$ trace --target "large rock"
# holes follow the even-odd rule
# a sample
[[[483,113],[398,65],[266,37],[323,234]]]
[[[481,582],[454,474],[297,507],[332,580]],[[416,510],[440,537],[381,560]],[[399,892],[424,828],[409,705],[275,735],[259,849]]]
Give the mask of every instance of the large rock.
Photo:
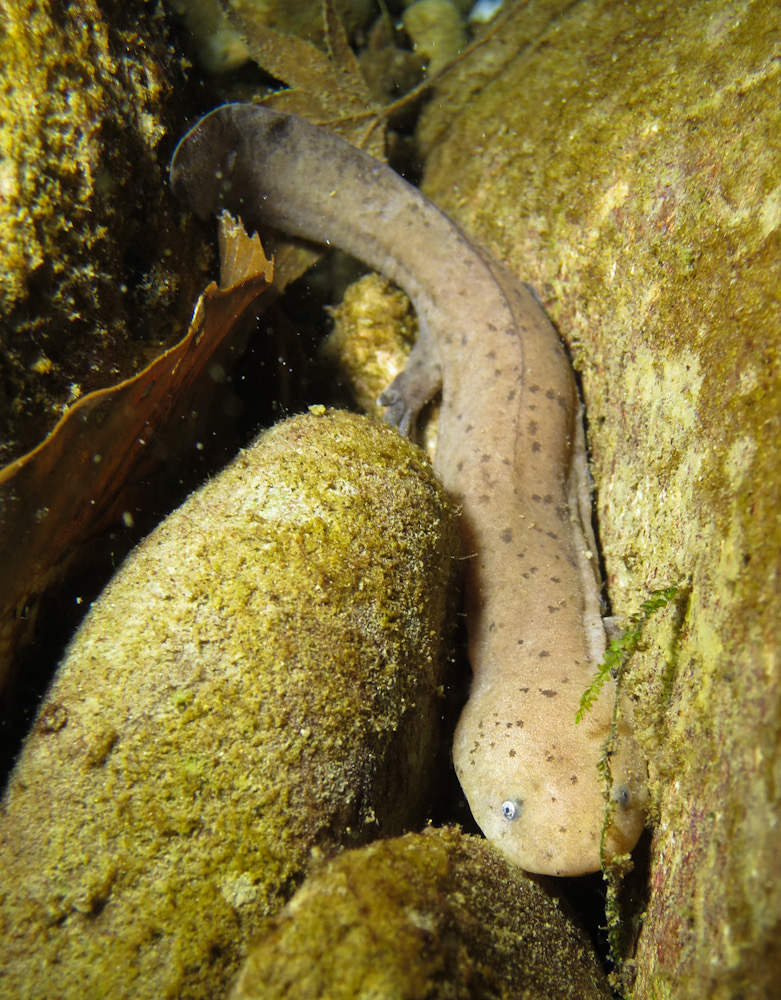
[[[499,1000],[609,1000],[611,992],[588,939],[542,879],[534,880],[510,864],[483,840],[445,827],[386,841],[345,853],[312,874],[281,913],[270,920],[246,962],[230,1000],[313,1000],[319,996],[334,1000],[409,1000],[478,997]]]
[[[120,4],[78,0],[64,4],[46,0],[17,0],[2,3],[0,38],[0,244],[4,263],[0,272],[0,362],[4,372],[0,388],[0,467],[37,445],[54,426],[66,406],[91,391],[113,385],[136,372],[184,334],[209,261],[205,246],[192,219],[182,219],[167,190],[166,167],[173,141],[167,133],[180,130],[182,79],[180,62],[167,43],[163,13],[142,0]]]
[[[450,631],[457,540],[449,508],[422,452],[385,425],[344,412],[296,417],[272,429],[176,511],[132,553],[87,617],[62,662],[13,774],[0,813],[0,994],[9,997],[217,997],[225,990],[252,932],[288,898],[316,852],[400,832],[424,821],[441,748],[442,684]]]
[[[779,675],[779,551],[781,547],[781,313],[778,264],[781,247],[781,24],[769,5],[742,0],[687,3],[535,0],[517,11],[504,36],[477,53],[463,111],[433,100],[426,134],[440,137],[427,166],[425,190],[453,217],[536,287],[572,349],[584,390],[602,546],[614,612],[629,614],[662,582],[683,586],[677,608],[651,625],[647,649],[630,663],[638,732],[650,760],[653,829],[648,906],[639,939],[634,999],[771,996],[781,962],[781,838],[779,834],[781,685]]]

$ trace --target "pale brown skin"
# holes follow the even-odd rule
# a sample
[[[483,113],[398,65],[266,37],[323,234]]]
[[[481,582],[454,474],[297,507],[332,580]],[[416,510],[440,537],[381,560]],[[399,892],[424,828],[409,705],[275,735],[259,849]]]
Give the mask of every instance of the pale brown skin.
[[[574,714],[604,652],[605,639],[590,517],[590,498],[582,421],[571,367],[555,330],[526,286],[479,249],[425,197],[387,167],[324,130],[257,105],[225,105],[206,116],[181,140],[171,163],[172,190],[204,220],[225,209],[241,216],[246,227],[270,226],[292,235],[342,248],[397,282],[411,297],[420,321],[420,336],[405,370],[380,397],[392,422],[409,434],[421,407],[441,389],[442,403],[434,467],[461,511],[469,656],[473,672],[472,692],[458,724],[453,749],[455,768],[477,823],[507,857],[529,872],[574,876],[599,869],[606,800],[597,764],[610,731],[615,688],[608,684],[583,722],[576,726]],[[625,704],[617,753],[611,758],[613,811],[605,842],[606,856],[631,851],[644,825],[645,765],[630,730],[631,709]]]

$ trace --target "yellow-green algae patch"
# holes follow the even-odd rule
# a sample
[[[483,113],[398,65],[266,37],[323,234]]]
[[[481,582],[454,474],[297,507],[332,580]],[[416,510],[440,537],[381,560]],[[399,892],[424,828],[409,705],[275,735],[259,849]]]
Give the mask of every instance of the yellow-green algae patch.
[[[339,412],[293,418],[270,430],[173,514],[133,552],[91,610],[63,660],[10,781],[0,816],[0,994],[43,997],[215,997],[225,990],[252,932],[287,899],[307,868],[311,852],[365,841],[422,823],[441,745],[441,689],[448,648],[458,541],[449,508],[423,453],[378,421]]]
[[[387,840],[345,853],[312,874],[284,909],[268,922],[263,935],[253,949],[232,992],[230,1000],[313,1000],[318,997],[340,1000],[369,997],[375,1000],[447,1000],[466,997],[547,1000],[608,1000],[611,994],[590,942],[541,879],[534,880],[512,866],[483,840],[447,827]]]
[[[377,403],[377,397],[403,369],[417,335],[417,322],[409,300],[404,292],[394,286],[386,278],[371,272],[347,287],[341,304],[329,310],[334,326],[321,351],[322,355],[333,364],[341,378],[345,381],[356,404],[365,412],[380,416],[385,412]]]
[[[614,611],[631,613],[659,585],[684,583],[684,600],[650,626],[648,651],[634,657],[632,683],[639,734],[649,754],[654,822],[650,898],[636,953],[635,998],[766,997],[776,988],[781,956],[781,837],[781,679],[779,673],[781,510],[781,297],[779,291],[781,156],[781,24],[766,4],[744,0],[688,3],[535,0],[515,12],[505,35],[483,51],[479,92],[452,121],[453,108],[431,102],[429,133],[446,136],[429,159],[425,189],[451,215],[537,288],[570,345],[582,376],[597,497],[600,534]],[[491,52],[504,71],[489,76]]]
[[[383,415],[386,409],[377,403],[378,396],[404,368],[418,331],[418,323],[410,301],[406,294],[381,275],[371,272],[348,286],[341,303],[329,310],[333,321],[332,331],[322,345],[321,355],[335,370],[350,394],[352,401],[364,412],[374,415]],[[432,460],[436,449],[439,403],[438,398],[424,408],[419,422],[420,442]]]

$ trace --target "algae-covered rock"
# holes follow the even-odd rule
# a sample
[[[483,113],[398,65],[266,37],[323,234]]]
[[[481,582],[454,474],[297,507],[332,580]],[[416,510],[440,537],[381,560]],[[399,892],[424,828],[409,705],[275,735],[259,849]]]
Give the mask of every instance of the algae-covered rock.
[[[771,5],[741,0],[687,3],[536,0],[518,7],[502,35],[475,54],[480,77],[447,104],[431,101],[427,134],[441,137],[429,161],[424,189],[454,218],[536,287],[573,351],[585,398],[601,540],[614,613],[634,613],[652,590],[671,583],[682,585],[678,604],[652,625],[630,667],[638,734],[649,757],[654,826],[648,904],[639,938],[634,998],[762,998],[775,994],[781,962],[781,680],[779,673],[781,506],[781,307],[778,272],[781,249],[781,24]]]
[[[407,7],[402,17],[403,26],[410,37],[416,50],[426,57],[428,72],[432,74],[438,72],[451,60],[455,58],[467,42],[466,26],[459,10],[448,0],[418,0]]]
[[[473,997],[536,1000],[608,1000],[611,994],[590,942],[550,890],[507,862],[484,841],[448,827],[388,840],[342,854],[311,875],[284,909],[271,920],[248,958],[231,995],[231,1000],[311,1000],[324,996],[332,1000],[408,1000]]]
[[[417,322],[410,302],[404,292],[391,284],[389,280],[375,273],[369,273],[346,288],[342,302],[329,310],[333,321],[333,329],[322,345],[321,354],[333,365],[348,388],[354,402],[365,412],[381,417],[386,410],[377,403],[377,398],[403,368],[417,334]]]
[[[181,73],[179,60],[167,43],[165,21],[157,5],[135,0],[121,4],[79,0],[64,4],[46,0],[1,0],[0,5],[0,355],[0,466],[38,444],[70,404],[90,391],[112,385],[133,374],[184,332],[209,259],[191,221],[181,217],[167,190],[166,166],[172,143],[166,134],[178,131]]]
[[[423,821],[440,748],[441,689],[452,610],[452,581],[457,542],[448,506],[423,454],[388,427],[367,418],[334,412],[293,418],[272,429],[176,511],[134,551],[93,607],[62,662],[11,778],[0,816],[0,994],[10,997],[215,997],[221,995],[258,923],[286,900],[308,866],[310,852],[400,832]]]

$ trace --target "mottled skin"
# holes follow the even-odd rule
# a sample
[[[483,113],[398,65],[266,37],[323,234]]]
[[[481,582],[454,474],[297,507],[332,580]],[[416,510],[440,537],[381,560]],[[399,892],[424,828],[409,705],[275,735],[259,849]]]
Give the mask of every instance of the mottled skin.
[[[248,229],[268,225],[285,233],[342,248],[393,279],[410,295],[420,320],[420,336],[406,369],[381,396],[392,421],[408,434],[421,407],[441,389],[442,400],[435,468],[461,511],[469,656],[473,672],[471,695],[456,729],[453,752],[456,770],[478,825],[505,855],[527,871],[573,876],[598,869],[606,802],[596,766],[610,730],[615,688],[608,684],[583,723],[574,724],[579,701],[603,654],[605,639],[590,517],[588,474],[578,398],[570,365],[555,331],[527,287],[481,251],[425,197],[387,167],[324,130],[257,105],[235,104],[220,107],[199,121],[180,143],[170,164],[172,189],[203,220],[225,209],[241,216]],[[642,829],[646,795],[644,762],[631,735],[629,704],[624,705],[618,752],[611,758],[615,806],[605,844],[607,855],[631,851]]]

